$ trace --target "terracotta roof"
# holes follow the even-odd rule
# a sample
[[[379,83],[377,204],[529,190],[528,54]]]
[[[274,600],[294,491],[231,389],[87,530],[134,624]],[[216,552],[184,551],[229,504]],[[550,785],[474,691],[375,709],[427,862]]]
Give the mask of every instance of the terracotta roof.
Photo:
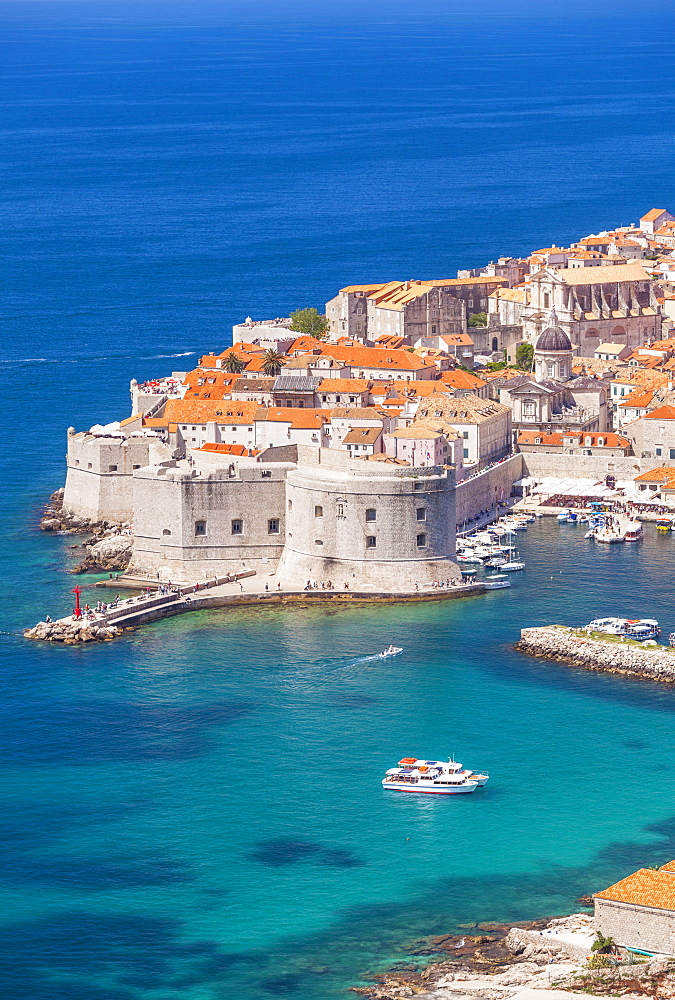
[[[580,446],[593,447],[624,448],[630,447],[630,441],[626,438],[611,432],[565,432],[545,433],[534,431],[521,431],[518,436],[518,444],[535,444],[538,437],[541,445],[562,446],[565,439],[575,438],[575,443]],[[603,439],[603,445],[598,445],[597,438]],[[591,445],[586,445],[587,438],[591,438]]]
[[[588,268],[572,268],[560,269],[556,273],[566,284],[571,285],[610,283],[637,281],[650,281],[649,276],[640,263],[618,264]]]
[[[198,449],[193,449],[196,451],[247,457],[257,454],[257,452],[249,449],[242,445],[236,444],[214,443],[206,443]]]
[[[322,345],[322,354],[332,357],[339,361],[357,368],[372,368],[411,371],[420,370],[430,367],[416,355],[405,350],[385,349],[332,345]]]
[[[450,346],[473,346],[474,342],[470,335],[462,333],[463,334],[455,334],[443,335],[439,338]]]
[[[324,379],[320,384],[317,390],[320,393],[328,393],[332,392],[343,393],[352,392],[358,394],[367,391],[373,384],[372,380],[362,379],[349,379],[337,378],[335,379]]]
[[[497,288],[490,296],[501,300],[527,303],[528,293],[527,289],[521,286],[517,286],[512,288]]]
[[[327,411],[322,411],[330,414],[331,419],[348,419],[352,420],[361,419],[359,420],[367,419],[378,420],[381,422],[383,416],[387,416],[386,412],[379,410],[374,407],[356,407],[352,408],[344,407],[337,407]]]
[[[255,418],[257,422],[263,421],[286,422],[296,429],[314,429],[319,428],[330,419],[327,410],[307,408],[279,407],[259,407]]]
[[[611,886],[604,891],[594,894],[594,898],[601,899],[664,910],[675,911],[675,878],[671,873],[660,870],[646,869],[642,869]]]
[[[447,287],[470,285],[492,284],[501,285],[508,285],[507,279],[493,276],[478,276],[480,277],[466,278],[443,279],[427,282],[433,285]]]
[[[371,292],[383,287],[383,283],[372,284],[351,285],[340,289],[340,292],[344,292],[346,293],[363,291],[364,292]]]
[[[189,400],[168,400],[165,411],[165,420],[180,424],[204,424],[208,422],[216,422],[224,424],[251,424],[260,405],[256,402],[246,401],[201,400]]]
[[[652,400],[654,395],[654,391],[649,389],[645,390],[637,390],[629,395],[626,399],[621,401],[618,405],[619,407],[634,408],[634,407],[639,408],[647,407]]]
[[[641,217],[640,221],[656,221],[660,216],[667,211],[663,209],[653,209]]]
[[[354,428],[350,430],[343,440],[342,444],[374,444],[380,436],[382,431],[381,427],[366,427],[364,428]]]
[[[142,413],[136,413],[131,416],[120,421],[120,428],[128,425],[131,423],[136,422],[142,420]]]
[[[675,477],[675,468],[659,467],[635,477],[635,482],[666,482]]]
[[[483,387],[488,383],[485,380],[472,373],[458,369],[453,371],[445,372],[441,375],[439,381],[445,385],[457,389],[468,389],[474,391]]]

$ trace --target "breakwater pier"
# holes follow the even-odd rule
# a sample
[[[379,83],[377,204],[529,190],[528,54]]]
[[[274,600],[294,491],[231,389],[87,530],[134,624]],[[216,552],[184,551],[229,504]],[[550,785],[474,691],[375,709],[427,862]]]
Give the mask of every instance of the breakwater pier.
[[[515,645],[515,649],[533,656],[564,662],[588,670],[625,675],[665,683],[675,683],[675,650],[661,645],[650,646],[618,636],[609,636],[559,625],[523,628],[520,639]]]
[[[127,630],[168,617],[201,610],[287,604],[304,605],[320,603],[339,605],[402,603],[447,600],[481,595],[486,591],[483,582],[464,583],[444,588],[422,588],[406,593],[379,592],[374,590],[327,590],[322,589],[298,590],[284,588],[274,577],[265,581],[250,569],[222,580],[214,580],[203,584],[183,585],[168,593],[160,593],[156,590],[113,602],[106,610],[40,622],[23,632],[25,638],[73,645],[114,639]],[[124,576],[114,580],[114,587],[125,590]],[[133,589],[138,589],[142,581],[132,580]]]

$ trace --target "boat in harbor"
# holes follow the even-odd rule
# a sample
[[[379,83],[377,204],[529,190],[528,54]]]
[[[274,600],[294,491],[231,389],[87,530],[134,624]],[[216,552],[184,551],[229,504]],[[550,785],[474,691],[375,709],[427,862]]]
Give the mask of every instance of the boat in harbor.
[[[390,645],[378,655],[383,658],[394,656],[399,654],[403,651],[403,647],[397,647],[393,645]]]
[[[445,762],[407,757],[399,761],[398,766],[388,769],[381,783],[385,790],[443,795],[464,794],[471,793],[486,783],[489,776],[486,772],[478,773],[464,769],[461,764],[451,759]]]
[[[495,574],[483,583],[485,590],[493,590],[510,588],[512,585],[510,581],[501,574]]]
[[[608,617],[591,621],[585,628],[589,632],[597,632],[639,640],[652,639],[661,634],[661,629],[657,620],[653,619],[628,619],[616,617]]]
[[[631,521],[624,525],[625,542],[631,542],[640,540],[642,536],[642,526],[640,522],[636,521]]]
[[[659,518],[656,522],[657,531],[661,531],[666,532],[672,530],[673,524],[673,520],[670,518]]]

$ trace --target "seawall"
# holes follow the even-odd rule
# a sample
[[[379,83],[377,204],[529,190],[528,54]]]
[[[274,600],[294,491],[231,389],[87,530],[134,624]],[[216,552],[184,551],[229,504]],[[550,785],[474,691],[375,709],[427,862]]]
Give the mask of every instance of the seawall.
[[[595,671],[626,675],[664,683],[675,683],[675,650],[662,646],[646,647],[642,644],[617,637],[597,637],[597,633],[592,637],[584,632],[557,625],[521,629],[521,640],[515,644],[515,648],[530,655],[565,662],[581,668]]]

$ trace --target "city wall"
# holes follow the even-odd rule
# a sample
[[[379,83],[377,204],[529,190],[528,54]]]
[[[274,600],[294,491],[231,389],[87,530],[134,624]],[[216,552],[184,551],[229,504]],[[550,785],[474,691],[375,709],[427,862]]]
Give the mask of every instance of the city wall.
[[[590,456],[548,453],[527,453],[521,455],[524,469],[523,475],[541,479],[548,477],[577,479],[584,478],[602,480],[608,473],[620,480],[632,480],[638,475],[661,465],[675,467],[675,460],[657,459],[643,459],[632,456],[627,457],[619,456],[611,457],[598,455]]]
[[[523,476],[523,459],[530,456],[516,454],[495,466],[459,483],[456,492],[456,523],[460,525],[473,518],[481,511],[494,507],[496,500],[510,498],[513,484]]]

